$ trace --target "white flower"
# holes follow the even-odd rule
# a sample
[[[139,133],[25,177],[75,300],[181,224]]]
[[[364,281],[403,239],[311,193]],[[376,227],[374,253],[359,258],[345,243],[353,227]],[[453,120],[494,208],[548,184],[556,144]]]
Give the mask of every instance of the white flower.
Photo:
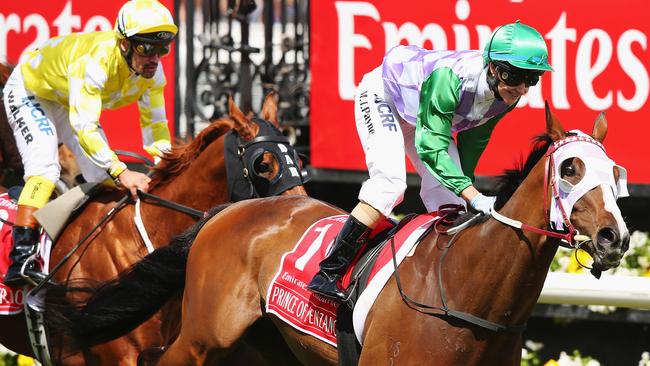
[[[559,267],[558,272],[566,272],[569,265],[570,265],[571,261],[572,260],[568,257],[564,256],[559,258],[558,259],[558,264],[560,265],[560,269]]]
[[[638,365],[641,366],[650,366],[650,353],[646,351],[647,352],[643,352],[641,356],[641,360],[640,360]]]
[[[630,237],[630,249],[631,249],[639,247],[644,246],[648,240],[648,233],[639,231],[634,231]]]
[[[526,348],[532,351],[538,351],[542,349],[544,345],[543,343],[539,342],[535,342],[531,340],[526,340],[525,345]]]
[[[576,361],[565,352],[563,350],[560,355],[558,361],[557,361],[559,366],[582,366],[582,364],[580,361]]]
[[[585,366],[600,366],[600,363],[596,360],[592,359],[587,362]]]
[[[647,257],[639,257],[638,260],[638,262],[641,268],[646,268],[650,267],[650,259]]]

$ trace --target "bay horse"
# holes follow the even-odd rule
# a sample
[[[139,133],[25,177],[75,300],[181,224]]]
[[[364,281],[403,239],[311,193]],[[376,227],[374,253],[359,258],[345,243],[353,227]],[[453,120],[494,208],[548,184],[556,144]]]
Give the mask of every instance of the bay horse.
[[[472,365],[520,365],[522,341],[521,330],[530,316],[540,293],[554,253],[563,241],[586,250],[594,259],[593,268],[595,272],[617,266],[629,244],[629,234],[615,199],[623,193],[624,173],[605,154],[601,144],[607,132],[607,121],[603,113],[596,119],[591,137],[577,132],[567,133],[546,105],[547,134],[540,137],[523,166],[504,175],[493,215],[482,217],[478,223],[459,232],[452,239],[433,230],[421,240],[411,257],[407,257],[398,268],[400,285],[394,275],[384,287],[366,318],[359,365],[401,364]],[[268,317],[280,331],[284,340],[300,362],[306,365],[335,365],[338,361],[337,349],[314,337],[296,330],[263,310],[267,292],[283,255],[290,251],[308,227],[322,218],[345,213],[341,210],[324,202],[302,196],[283,196],[244,201],[221,207],[209,221],[172,245],[156,250],[114,281],[105,284],[80,308],[69,308],[48,318],[73,341],[69,345],[84,347],[104,340],[101,333],[110,331],[114,325],[134,327],[167,300],[172,299],[182,291],[182,323],[179,335],[158,361],[158,365],[168,366],[218,364],[259,319]],[[589,187],[576,197],[570,211],[561,210],[566,230],[550,230],[548,211],[557,202],[558,183],[567,192],[573,187]],[[595,161],[584,154],[562,155],[560,147],[569,145],[581,148],[597,146],[602,169],[585,163]],[[165,291],[139,298],[137,293],[156,283],[169,284]],[[122,298],[132,298],[131,305],[140,309],[120,309],[112,294],[121,291]],[[490,329],[470,317],[497,326]],[[469,317],[454,317],[461,312]]]
[[[236,187],[229,186],[228,179],[247,185],[241,190],[254,196],[268,194],[305,194],[300,178],[292,184],[286,184],[290,167],[283,157],[263,146],[269,142],[277,146],[282,145],[289,155],[294,151],[278,128],[276,94],[272,93],[265,98],[260,119],[247,116],[230,100],[230,115],[215,120],[189,143],[174,146],[154,168],[149,193],[170,201],[204,212],[215,205],[229,202]],[[51,253],[51,268],[70,255],[53,278],[62,284],[81,278],[92,281],[106,281],[146,255],[147,250],[133,222],[135,211],[134,204],[127,205],[117,211],[109,221],[93,233],[93,228],[124,195],[123,191],[112,190],[101,194],[92,200],[79,215],[71,220],[58,239]],[[83,356],[59,357],[61,348],[56,344],[50,344],[59,364],[134,365],[140,350],[163,343],[160,316],[156,316],[133,332],[115,341],[84,351]],[[166,245],[172,237],[191,225],[197,218],[150,202],[142,198],[140,214],[149,238],[154,247]],[[23,314],[14,316],[0,316],[0,343],[20,354],[32,355]],[[225,149],[239,149],[242,154],[239,162],[229,163]],[[247,172],[247,177],[230,177],[228,164]],[[92,231],[92,236],[76,251],[70,254],[71,249],[79,243],[80,239]],[[231,138],[240,145],[230,148],[226,140]],[[246,155],[245,150],[258,151],[253,155]],[[282,187],[283,192],[275,191],[276,187]]]

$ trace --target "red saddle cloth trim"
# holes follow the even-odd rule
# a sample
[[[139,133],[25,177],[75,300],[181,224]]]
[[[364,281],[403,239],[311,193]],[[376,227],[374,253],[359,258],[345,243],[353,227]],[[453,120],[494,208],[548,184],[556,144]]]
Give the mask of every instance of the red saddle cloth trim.
[[[23,308],[24,293],[22,288],[18,289],[9,287],[4,284],[4,278],[11,262],[8,258],[12,248],[12,240],[11,235],[12,227],[0,221],[0,310],[0,314],[5,315],[10,315],[20,313]],[[13,202],[6,192],[0,195],[0,218],[6,221],[13,222],[15,221],[17,210],[17,204]]]
[[[318,296],[305,288],[319,269],[319,263],[325,256],[348,216],[343,214],[322,219],[311,225],[296,244],[293,250],[283,255],[279,269],[268,289],[266,300],[266,311],[275,315],[291,326],[336,347],[336,314],[339,303],[335,301]],[[432,213],[418,216],[405,225],[395,237],[395,250],[399,251],[411,233],[422,226],[430,223],[436,215]],[[371,280],[380,269],[388,265],[392,265],[392,252],[390,246],[386,246],[382,251],[371,273]],[[349,270],[345,277],[349,278]]]

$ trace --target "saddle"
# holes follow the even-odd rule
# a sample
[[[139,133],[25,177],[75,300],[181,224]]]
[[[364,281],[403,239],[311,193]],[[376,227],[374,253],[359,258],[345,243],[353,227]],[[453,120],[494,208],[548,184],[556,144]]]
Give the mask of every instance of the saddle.
[[[350,284],[348,288],[350,295],[349,304],[353,305],[358,297],[367,286],[370,274],[369,270],[373,267],[378,255],[385,246],[389,243],[391,238],[413,219],[419,215],[415,214],[409,214],[397,222],[391,219],[392,226],[380,232],[370,239],[360,258],[353,266],[350,277]],[[438,210],[439,219],[426,231],[418,238],[418,242],[434,231],[440,234],[446,234],[453,231],[454,228],[463,228],[463,224],[471,219],[474,215],[468,215],[463,205],[446,204],[441,206]]]
[[[54,243],[70,219],[78,215],[89,201],[103,190],[104,186],[100,183],[82,183],[66,192],[62,195],[51,201],[42,208],[36,211],[34,215],[40,224]]]

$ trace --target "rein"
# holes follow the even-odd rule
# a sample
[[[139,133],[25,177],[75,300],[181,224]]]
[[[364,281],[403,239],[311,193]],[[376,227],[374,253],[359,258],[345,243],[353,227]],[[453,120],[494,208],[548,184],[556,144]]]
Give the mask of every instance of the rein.
[[[42,281],[36,284],[34,288],[30,291],[30,296],[37,294],[43,287],[46,283],[50,282],[51,279],[79,248],[102,226],[113,217],[115,213],[124,207],[131,196],[127,194],[118,201],[115,206],[108,211],[93,228],[89,230],[85,236],[79,241],[45,277]],[[155,204],[180,212],[185,213],[197,219],[200,219],[204,217],[206,213],[160,197],[155,195],[138,190],[138,195],[144,202],[144,199],[149,199],[153,200]]]
[[[171,209],[175,211],[181,212],[198,219],[205,218],[206,212],[198,210],[192,208],[164,198],[145,192],[138,190],[137,193],[139,198],[144,202],[148,199],[152,200],[154,204]]]
[[[454,230],[454,233],[445,247],[438,265],[438,287],[439,287],[442,306],[427,305],[414,300],[406,294],[402,286],[397,263],[394,242],[394,236],[390,238],[391,243],[392,259],[395,270],[395,276],[396,282],[400,295],[405,303],[413,309],[423,314],[435,316],[445,315],[482,328],[494,332],[503,333],[507,332],[516,333],[522,333],[525,329],[527,324],[512,326],[504,325],[464,312],[450,309],[447,304],[446,292],[443,285],[442,276],[442,269],[445,258],[460,233],[460,230]],[[427,236],[433,231],[439,234],[446,234],[436,229],[436,223],[433,223],[428,230],[423,233],[418,242]],[[467,226],[482,217],[478,214],[466,222]],[[439,221],[445,220],[448,214],[441,217]],[[442,312],[443,314],[437,313]]]
[[[46,283],[49,283],[52,278],[79,248],[103,225],[111,218],[113,217],[115,213],[124,207],[129,199],[129,195],[127,194],[117,202],[115,206],[108,211],[99,221],[62,259],[45,277],[42,281],[35,285],[35,287],[29,292],[28,296],[34,296],[43,288]]]

